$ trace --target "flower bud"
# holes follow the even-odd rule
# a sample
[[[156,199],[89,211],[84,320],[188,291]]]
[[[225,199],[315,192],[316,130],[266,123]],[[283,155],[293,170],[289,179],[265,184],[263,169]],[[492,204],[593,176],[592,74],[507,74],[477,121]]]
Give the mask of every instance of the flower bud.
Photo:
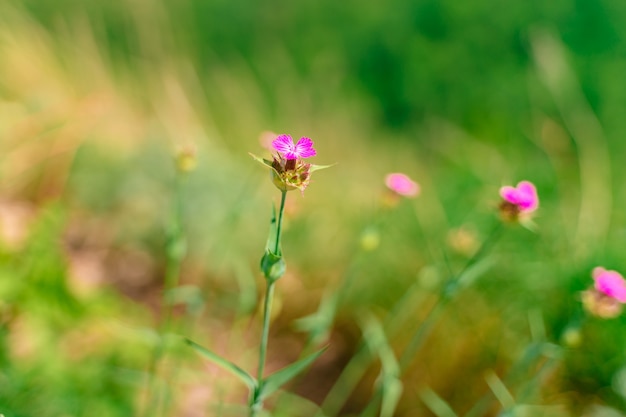
[[[365,251],[372,251],[378,248],[380,244],[380,234],[376,228],[372,227],[367,227],[362,233],[360,237],[360,244],[361,248]]]
[[[261,260],[261,269],[266,279],[271,283],[275,282],[283,276],[286,270],[286,264],[282,256],[278,256],[270,251],[266,251]]]
[[[187,173],[193,171],[197,167],[196,149],[190,146],[188,146],[181,149],[177,152],[176,159],[176,166],[179,172],[183,173]]]

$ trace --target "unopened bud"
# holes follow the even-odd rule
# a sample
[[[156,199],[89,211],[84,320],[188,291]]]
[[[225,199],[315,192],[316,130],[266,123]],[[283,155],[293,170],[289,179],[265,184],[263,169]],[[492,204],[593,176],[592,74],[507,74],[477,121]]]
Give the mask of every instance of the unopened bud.
[[[182,149],[177,153],[176,158],[176,165],[179,172],[183,173],[187,173],[192,171],[196,168],[197,164],[196,152],[195,148],[189,146]]]

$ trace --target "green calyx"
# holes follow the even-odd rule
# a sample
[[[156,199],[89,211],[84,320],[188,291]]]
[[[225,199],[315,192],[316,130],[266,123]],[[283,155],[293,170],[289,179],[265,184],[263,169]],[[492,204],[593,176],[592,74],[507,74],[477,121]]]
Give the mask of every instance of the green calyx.
[[[275,254],[269,250],[266,251],[262,258],[260,263],[261,269],[265,277],[268,282],[272,283],[276,281],[283,276],[286,270],[286,264],[282,256]]]

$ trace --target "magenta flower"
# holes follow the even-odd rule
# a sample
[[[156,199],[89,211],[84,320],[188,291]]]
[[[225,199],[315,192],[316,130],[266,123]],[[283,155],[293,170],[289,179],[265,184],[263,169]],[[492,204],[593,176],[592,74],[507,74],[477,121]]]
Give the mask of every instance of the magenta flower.
[[[401,173],[389,173],[385,178],[385,183],[388,188],[398,194],[402,196],[409,197],[414,197],[418,195],[420,191],[419,184],[412,180],[406,175]]]
[[[615,271],[607,270],[601,267],[595,267],[592,274],[595,281],[594,285],[595,289],[609,297],[614,299],[622,303],[626,303],[626,282],[622,276],[622,275]]]
[[[595,316],[602,318],[613,318],[618,316],[621,312],[626,301],[626,282],[620,273],[615,271],[607,270],[602,267],[595,267],[592,273],[594,281],[594,287],[581,293],[583,305],[588,312]]]
[[[306,189],[310,182],[311,173],[315,171],[330,167],[330,165],[316,165],[305,162],[303,158],[308,158],[316,155],[316,151],[313,147],[313,141],[307,137],[302,137],[295,145],[290,135],[280,135],[272,141],[271,145],[278,153],[272,156],[272,161],[250,154],[254,159],[271,169],[271,177],[272,181],[277,188],[284,192],[296,189],[299,189],[302,193]]]
[[[534,184],[528,181],[522,181],[517,184],[517,187],[505,186],[500,189],[500,195],[505,201],[517,207],[520,213],[531,213],[537,209],[539,205],[539,201]]]
[[[313,147],[313,141],[307,137],[302,137],[295,145],[290,135],[283,135],[279,135],[274,141],[273,139],[272,145],[275,150],[283,154],[284,158],[288,160],[292,160],[312,157],[316,155],[316,151]]]

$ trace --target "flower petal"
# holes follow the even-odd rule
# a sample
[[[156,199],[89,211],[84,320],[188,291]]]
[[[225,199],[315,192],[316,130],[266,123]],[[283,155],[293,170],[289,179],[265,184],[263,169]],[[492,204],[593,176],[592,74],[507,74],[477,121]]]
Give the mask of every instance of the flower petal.
[[[412,180],[406,175],[401,173],[391,173],[386,176],[385,181],[387,187],[398,194],[408,197],[414,197],[419,194],[420,188],[418,184]]]
[[[272,143],[273,148],[277,151],[284,154],[285,158],[290,159],[296,159],[297,156],[293,153],[296,149],[296,148],[290,135],[279,135]]]
[[[619,272],[603,270],[598,275],[594,269],[595,288],[608,296],[617,300],[622,303],[626,303],[626,282]]]
[[[528,181],[522,181],[517,184],[517,187],[505,186],[500,188],[500,196],[506,201],[517,206],[521,212],[529,213],[535,211],[539,205],[539,201],[534,184]]]
[[[522,211],[529,212],[536,210],[539,206],[539,202],[535,185],[528,181],[522,181],[518,183],[517,188],[519,201],[518,203]]]
[[[297,157],[301,158],[305,158],[312,157],[316,155],[316,151],[313,147],[313,142],[310,138],[306,137],[302,137],[295,146],[295,153]]]
[[[500,194],[503,199],[508,202],[514,204],[518,204],[519,200],[518,191],[517,189],[511,186],[504,186],[500,188]]]

